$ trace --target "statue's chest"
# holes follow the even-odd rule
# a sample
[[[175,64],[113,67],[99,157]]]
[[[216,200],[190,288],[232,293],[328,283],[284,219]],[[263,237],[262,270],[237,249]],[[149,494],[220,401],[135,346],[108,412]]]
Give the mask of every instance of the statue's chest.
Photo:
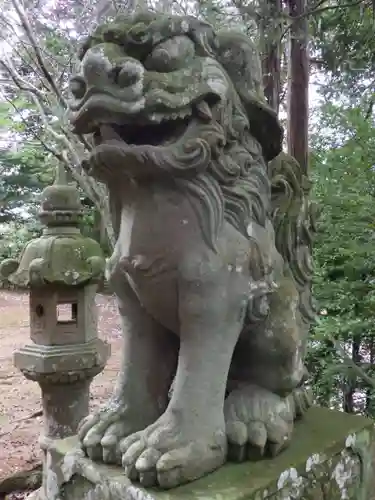
[[[176,259],[181,259],[181,253],[185,251],[196,237],[200,237],[197,221],[191,205],[186,199],[182,198],[180,193],[164,191],[148,191],[137,198],[134,203],[124,206],[122,211],[118,247],[121,257],[131,259],[152,261],[156,259],[166,260],[171,264]]]
[[[181,261],[188,254],[195,237],[202,238],[195,216],[190,204],[173,195],[167,196],[163,192],[164,196],[155,195],[143,198],[132,205],[124,206],[122,211],[119,236],[114,254],[111,259],[112,263],[112,280],[118,294],[121,295],[121,279],[126,278],[141,302],[151,315],[167,327],[175,331],[177,327],[177,294],[178,268]]]

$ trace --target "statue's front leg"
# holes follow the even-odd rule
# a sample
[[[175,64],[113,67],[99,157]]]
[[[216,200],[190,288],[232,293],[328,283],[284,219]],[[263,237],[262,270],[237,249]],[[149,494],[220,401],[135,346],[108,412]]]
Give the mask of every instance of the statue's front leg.
[[[124,341],[122,355],[122,360],[113,394],[109,401],[98,411],[90,415],[80,424],[79,437],[86,452],[92,459],[98,459],[108,463],[116,463],[121,464],[121,454],[119,448],[119,443],[122,438],[142,429],[155,422],[165,409],[168,401],[168,393],[176,367],[178,348],[178,339],[155,321],[142,306],[127,281],[123,277],[120,283],[116,283],[117,298],[122,322],[123,337]]]
[[[195,479],[220,467],[226,460],[227,444],[223,408],[228,371],[234,348],[241,330],[246,302],[244,290],[248,281],[239,273],[220,270],[215,275],[207,264],[207,274],[181,277],[179,285],[180,351],[172,398],[166,411],[156,422],[144,430],[125,439],[122,444],[123,462],[127,475],[133,479],[139,479],[144,486],[159,484],[162,488],[170,488]]]

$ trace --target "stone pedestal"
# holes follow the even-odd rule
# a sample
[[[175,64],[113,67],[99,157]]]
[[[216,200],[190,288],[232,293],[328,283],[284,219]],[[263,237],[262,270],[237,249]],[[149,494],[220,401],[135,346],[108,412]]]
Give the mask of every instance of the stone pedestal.
[[[14,353],[14,363],[27,379],[38,382],[41,388],[44,419],[44,435],[52,439],[59,439],[76,434],[79,422],[89,413],[89,389],[92,379],[102,371],[110,354],[110,346],[99,338],[83,344],[61,345],[57,346],[32,344],[24,347]]]
[[[46,465],[43,491],[33,495],[34,499],[43,500],[186,500],[200,499],[251,500],[372,500],[375,483],[375,441],[374,426],[371,420],[321,408],[312,408],[307,414],[304,420],[297,424],[294,438],[290,447],[276,458],[242,464],[228,464],[218,471],[192,483],[169,491],[146,490],[126,480],[121,468],[97,464],[84,457],[75,437],[57,441],[50,441],[47,445]]]

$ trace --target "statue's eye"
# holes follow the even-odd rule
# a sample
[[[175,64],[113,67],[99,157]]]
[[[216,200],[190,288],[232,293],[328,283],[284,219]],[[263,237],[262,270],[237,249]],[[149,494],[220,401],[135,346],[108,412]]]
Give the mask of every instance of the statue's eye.
[[[159,44],[155,47],[152,52],[147,58],[144,63],[144,65],[147,70],[161,72],[169,72],[174,71],[183,67],[194,57],[195,49],[193,41],[185,36],[177,36]]]
[[[80,99],[84,97],[86,90],[86,86],[85,81],[81,78],[77,76],[72,78],[69,83],[69,89],[72,94],[76,99]]]

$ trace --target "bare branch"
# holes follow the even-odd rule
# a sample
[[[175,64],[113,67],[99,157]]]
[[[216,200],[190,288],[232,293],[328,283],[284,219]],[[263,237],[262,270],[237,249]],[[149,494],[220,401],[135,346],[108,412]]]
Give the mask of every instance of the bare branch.
[[[7,71],[11,78],[20,90],[27,92],[34,95],[38,98],[42,100],[44,99],[42,92],[36,87],[28,81],[25,80],[17,71],[13,65],[12,61],[8,57],[5,63],[5,60],[0,60],[0,63],[6,71]]]
[[[341,357],[354,371],[357,375],[361,378],[371,387],[375,388],[375,379],[371,377],[358,365],[352,359],[346,352],[338,341],[333,341],[334,344],[337,351]]]
[[[51,154],[59,161],[65,163],[64,156],[51,146],[46,143],[40,134],[33,130],[31,132],[35,140],[39,141],[44,150]],[[9,99],[2,91],[1,95],[4,101],[8,102],[20,119],[25,126],[28,126],[28,124],[21,112],[11,99]]]
[[[357,1],[349,3],[344,4],[332,5],[316,8],[309,10],[308,10],[303,14],[293,19],[293,20],[297,20],[308,16],[313,15],[329,10],[344,9],[349,8],[360,5],[362,3],[366,3],[366,1],[362,0],[357,0]],[[327,0],[322,0],[319,5],[321,5]]]
[[[108,210],[107,205],[105,189],[99,187],[93,180],[83,172],[81,173],[72,164],[69,158],[67,150],[60,153],[55,149],[47,144],[41,136],[34,131],[32,133],[34,138],[38,141],[45,150],[55,157],[58,161],[63,163],[67,169],[71,172],[73,177],[81,187],[89,198],[93,201],[97,209],[101,212]],[[12,107],[25,125],[28,125],[21,112],[7,96],[2,92],[2,98],[8,102]]]
[[[369,120],[369,119],[372,115],[375,103],[375,97],[370,100],[368,107],[366,111],[365,118],[365,120]]]
[[[46,80],[50,86],[61,105],[65,108],[67,107],[67,104],[59,89],[57,87],[55,83],[53,78],[49,72],[44,61],[39,45],[33,33],[32,28],[30,24],[27,16],[22,6],[18,0],[11,0],[12,3],[18,15],[25,33],[31,44],[34,52],[36,56],[39,66]]]
[[[28,15],[27,3],[20,0],[8,0],[18,15],[18,22],[14,25],[10,23],[0,13],[0,24],[3,28],[5,34],[0,35],[12,49],[13,58],[0,56],[0,71],[5,75],[3,93],[6,94],[11,89],[15,89],[24,93],[33,106],[27,115],[12,102],[10,95],[4,97],[13,107],[26,127],[30,124],[29,120],[36,118],[42,125],[28,131],[29,137],[34,137],[45,151],[66,167],[86,194],[90,198],[101,215],[106,231],[109,242],[113,247],[115,238],[111,224],[111,217],[106,187],[87,175],[81,167],[81,162],[87,151],[91,150],[92,146],[85,136],[78,136],[72,133],[64,113],[68,108],[64,93],[67,77],[76,54],[72,47],[66,46],[67,57],[63,58],[47,50],[47,46],[39,42],[39,30],[43,35],[54,34],[50,26],[44,26],[37,17],[34,23]],[[84,7],[83,13],[87,17],[87,13],[93,6],[88,2]],[[37,117],[30,116],[30,111],[35,112]]]
[[[335,5],[331,5],[322,7],[315,8],[310,10],[307,10],[302,14],[298,16],[294,17],[287,16],[287,18],[290,22],[286,28],[281,35],[280,39],[282,40],[291,28],[292,24],[302,19],[310,16],[315,15],[328,10],[344,9],[354,7],[364,3],[364,0],[358,0],[354,2]],[[317,4],[321,5],[327,0],[323,0]]]

